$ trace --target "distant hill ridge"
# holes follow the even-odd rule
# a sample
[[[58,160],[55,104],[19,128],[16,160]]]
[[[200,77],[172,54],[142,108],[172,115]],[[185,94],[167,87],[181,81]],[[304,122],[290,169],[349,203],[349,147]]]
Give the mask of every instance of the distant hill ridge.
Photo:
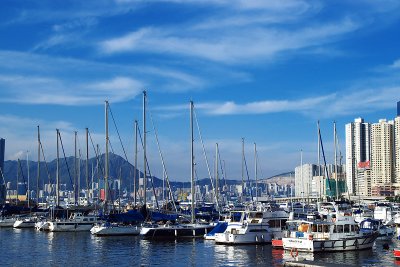
[[[109,176],[111,180],[118,179],[121,170],[121,175],[122,187],[130,190],[133,185],[134,170],[136,171],[137,183],[138,185],[138,179],[143,176],[143,173],[139,171],[131,164],[122,157],[116,154],[109,153]],[[18,168],[19,170],[19,182],[27,182],[28,173],[26,160],[20,160],[21,167],[18,167],[18,160],[9,160],[4,162],[4,175],[6,183],[11,181],[12,185],[12,188],[15,188]],[[59,158],[60,166],[60,184],[67,184],[67,188],[72,189],[71,180],[74,181],[75,173],[75,158],[73,156],[65,158]],[[44,184],[49,183],[48,172],[53,182],[55,182],[57,161],[55,159],[47,163],[47,168],[44,162],[40,162],[40,182],[42,188]],[[99,176],[96,170],[97,160],[95,157],[89,159],[89,181],[91,181],[92,173],[93,168],[94,180],[96,183],[99,177],[103,177],[104,163],[104,153],[99,158]],[[38,167],[38,163],[34,161],[29,161],[30,188],[34,189],[36,186]],[[81,160],[80,167],[80,180],[81,188],[86,188],[86,164],[85,160]],[[190,182],[189,182],[170,181],[173,188],[190,188]],[[204,178],[196,181],[198,185],[202,186],[211,184],[209,178]],[[161,178],[153,177],[155,187],[161,187],[163,182]],[[241,180],[227,180],[222,182],[231,185],[240,184]],[[283,176],[289,176],[289,173],[284,173],[267,178],[266,180]]]

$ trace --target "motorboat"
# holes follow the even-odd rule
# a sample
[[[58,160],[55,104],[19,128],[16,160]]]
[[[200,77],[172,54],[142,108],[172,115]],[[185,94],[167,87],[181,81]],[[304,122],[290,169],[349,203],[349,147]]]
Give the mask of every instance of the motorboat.
[[[271,243],[272,238],[272,234],[269,229],[268,220],[264,218],[264,212],[260,211],[244,211],[242,215],[241,219],[239,223],[230,223],[225,231],[226,232],[215,234],[215,242],[218,244],[252,244]]]
[[[140,231],[140,227],[136,225],[126,225],[122,224],[114,223],[105,222],[107,223],[102,223],[94,225],[90,230],[91,234],[98,236],[115,236],[134,235],[139,235]]]
[[[97,216],[95,215],[85,215],[81,212],[76,212],[72,213],[69,219],[57,219],[53,221],[49,221],[49,231],[54,232],[69,232],[88,231],[92,228],[97,221]]]
[[[336,215],[328,215],[326,219],[324,217],[307,220],[288,221],[289,230],[287,232],[287,237],[282,238],[284,250],[299,251],[309,252],[340,251],[371,249],[379,235],[379,231],[373,231],[369,233],[363,233],[351,215],[336,213]]]

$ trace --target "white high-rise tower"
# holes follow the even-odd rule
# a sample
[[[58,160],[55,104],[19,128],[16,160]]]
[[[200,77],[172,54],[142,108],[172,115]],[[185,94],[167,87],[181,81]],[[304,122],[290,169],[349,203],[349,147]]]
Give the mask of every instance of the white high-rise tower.
[[[357,175],[357,167],[360,162],[365,162],[370,161],[371,155],[371,126],[369,123],[365,123],[362,118],[356,118],[353,123],[346,124],[345,128],[346,132],[346,178],[347,188],[350,194],[355,194],[357,191],[355,187],[355,182]]]
[[[393,151],[394,145],[394,122],[392,121],[387,122],[385,119],[382,119],[377,123],[372,124],[371,130],[371,152],[372,156],[371,160],[372,174],[372,187],[376,186],[380,187],[385,186],[390,186],[393,182],[392,178],[394,173],[394,155]]]

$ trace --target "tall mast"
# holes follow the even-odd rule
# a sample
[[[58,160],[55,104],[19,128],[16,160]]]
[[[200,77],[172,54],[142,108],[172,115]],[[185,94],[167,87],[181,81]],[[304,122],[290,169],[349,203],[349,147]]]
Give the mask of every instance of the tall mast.
[[[59,178],[60,180],[59,173],[59,129],[56,129],[57,135],[57,153],[56,170],[56,207],[60,206],[59,205],[60,196],[59,195]]]
[[[108,186],[109,166],[109,159],[108,157],[109,149],[108,122],[108,101],[105,101],[105,131],[106,135],[105,140],[105,167],[104,186],[104,203],[106,208],[107,208],[108,192]]]
[[[195,221],[195,197],[194,178],[194,140],[193,121],[193,101],[190,101],[190,117],[191,145],[191,196],[192,194],[191,203],[192,201],[191,206],[191,221],[193,225]]]
[[[134,206],[136,206],[137,199],[135,198],[137,197],[136,194],[137,193],[136,184],[138,169],[137,165],[138,159],[137,154],[138,156],[138,122],[139,121],[135,120],[135,157],[134,161],[135,160],[133,184],[134,186]]]
[[[28,209],[30,206],[30,178],[29,163],[29,151],[27,151],[27,176],[28,180],[27,193],[27,199]]]
[[[303,178],[303,152],[301,148],[301,164],[300,169],[301,175],[302,191],[302,193],[301,191],[303,202],[304,200],[304,196],[305,192],[303,191],[305,191]]]
[[[77,188],[78,204],[79,206],[80,202],[80,198],[81,186],[81,151],[79,148],[78,153],[78,178],[77,182],[78,182]]]
[[[218,154],[218,143],[216,143],[215,160],[215,178],[216,182],[215,189],[215,194],[217,203],[216,204],[218,207],[218,203],[219,195],[218,197],[219,189],[219,184],[218,179],[219,181],[218,164],[219,159]]]
[[[77,131],[74,131],[74,194],[75,204],[78,205],[79,205],[78,196],[79,198],[79,193],[77,188],[78,180],[78,176],[77,151]]]
[[[256,189],[256,202],[258,202],[258,176],[257,155],[256,143],[254,143],[254,152],[255,168],[255,173]]]
[[[39,187],[40,171],[40,130],[39,126],[37,126],[38,140],[38,162],[37,173],[36,190],[36,194],[37,204],[39,204]]]
[[[143,184],[144,194],[143,192],[144,198],[144,205],[146,208],[147,188],[147,167],[146,148],[146,98],[147,94],[146,91],[143,91],[143,162],[144,160],[143,171],[144,176],[143,179]]]
[[[20,169],[20,160],[18,157],[18,162],[17,173],[16,192],[16,203],[17,205],[19,200],[18,185],[19,181]]]
[[[340,199],[339,198],[339,187],[338,189],[339,183],[338,177],[337,160],[337,140],[336,125],[336,121],[334,121],[334,167],[336,182],[336,200]]]
[[[318,147],[317,151],[318,157],[318,174],[320,182],[320,187],[319,194],[322,201],[323,195],[323,180],[321,176],[321,172],[320,155],[320,151],[321,149],[320,142],[319,127],[320,129],[319,121],[318,119],[317,124],[317,125]]]
[[[241,171],[242,171],[241,175],[242,181],[242,202],[243,200],[245,187],[244,189],[244,182],[245,184],[244,179],[244,138],[242,138],[242,167]]]
[[[86,128],[86,160],[85,164],[86,172],[86,188],[88,193],[87,197],[90,199],[89,195],[92,195],[90,194],[89,193],[89,143],[88,132],[88,128]]]

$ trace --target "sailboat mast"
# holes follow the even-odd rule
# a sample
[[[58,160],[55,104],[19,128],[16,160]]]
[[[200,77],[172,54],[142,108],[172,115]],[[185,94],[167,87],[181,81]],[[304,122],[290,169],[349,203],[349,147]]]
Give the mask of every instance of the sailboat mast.
[[[321,176],[321,170],[320,157],[321,159],[320,152],[321,148],[320,143],[319,126],[320,127],[319,123],[319,119],[317,122],[317,126],[318,146],[317,150],[318,158],[317,160],[318,164],[318,174],[320,181],[320,189],[319,196],[322,201],[323,195],[323,180]]]
[[[38,162],[37,173],[36,190],[36,194],[37,204],[39,204],[39,187],[40,171],[40,129],[38,124],[37,128],[38,138]]]
[[[219,195],[219,182],[218,163],[219,159],[218,154],[218,143],[216,143],[216,147],[215,164],[215,178],[216,182],[215,189],[215,194],[217,203],[216,204],[218,207],[218,202],[219,198],[218,193]]]
[[[109,166],[109,160],[108,156],[109,150],[109,145],[108,126],[108,101],[105,101],[105,134],[106,132],[105,141],[105,167],[104,186],[104,205],[107,209],[108,191],[108,186]]]
[[[86,128],[86,160],[85,164],[86,174],[86,188],[88,193],[87,196],[90,199],[89,188],[89,143],[88,132],[88,128]]]
[[[257,156],[257,152],[256,143],[254,143],[254,152],[255,168],[255,173],[256,189],[256,202],[258,202],[258,175]]]
[[[74,194],[75,204],[77,205],[79,204],[78,199],[78,191],[77,187],[78,181],[77,156],[77,131],[75,131],[74,134]]]
[[[57,153],[56,170],[56,207],[60,206],[59,205],[60,196],[59,195],[59,178],[60,180],[59,173],[59,129],[56,129],[57,135]]]
[[[191,196],[192,194],[191,203],[191,221],[193,225],[195,221],[195,197],[194,178],[194,140],[193,121],[193,101],[190,101],[190,117],[191,145]]]
[[[339,188],[338,190],[339,183],[338,176],[337,159],[337,138],[336,125],[336,121],[334,121],[334,167],[336,182],[336,198],[338,201],[339,197]]]
[[[147,94],[146,91],[143,91],[143,162],[144,160],[143,171],[144,176],[143,179],[143,187],[144,193],[143,191],[144,201],[144,207],[146,207],[147,192],[147,167],[146,148],[146,98]]]
[[[242,171],[241,175],[242,181],[242,202],[243,200],[245,187],[244,189],[244,182],[245,184],[244,179],[244,138],[242,138],[242,167],[241,171]]]
[[[29,151],[27,151],[27,173],[28,179],[27,194],[27,199],[28,209],[30,206],[30,178],[29,163]]]
[[[301,158],[300,157],[301,164],[300,168],[301,176],[302,190],[301,194],[303,202],[304,200],[304,196],[305,192],[303,191],[305,191],[303,178],[303,152],[301,148],[301,156],[300,154]]]
[[[135,157],[134,176],[133,180],[134,190],[134,206],[136,206],[137,202],[137,195],[136,183],[138,171],[137,165],[138,161],[138,156],[137,158],[138,152],[138,122],[139,121],[135,120]]]

